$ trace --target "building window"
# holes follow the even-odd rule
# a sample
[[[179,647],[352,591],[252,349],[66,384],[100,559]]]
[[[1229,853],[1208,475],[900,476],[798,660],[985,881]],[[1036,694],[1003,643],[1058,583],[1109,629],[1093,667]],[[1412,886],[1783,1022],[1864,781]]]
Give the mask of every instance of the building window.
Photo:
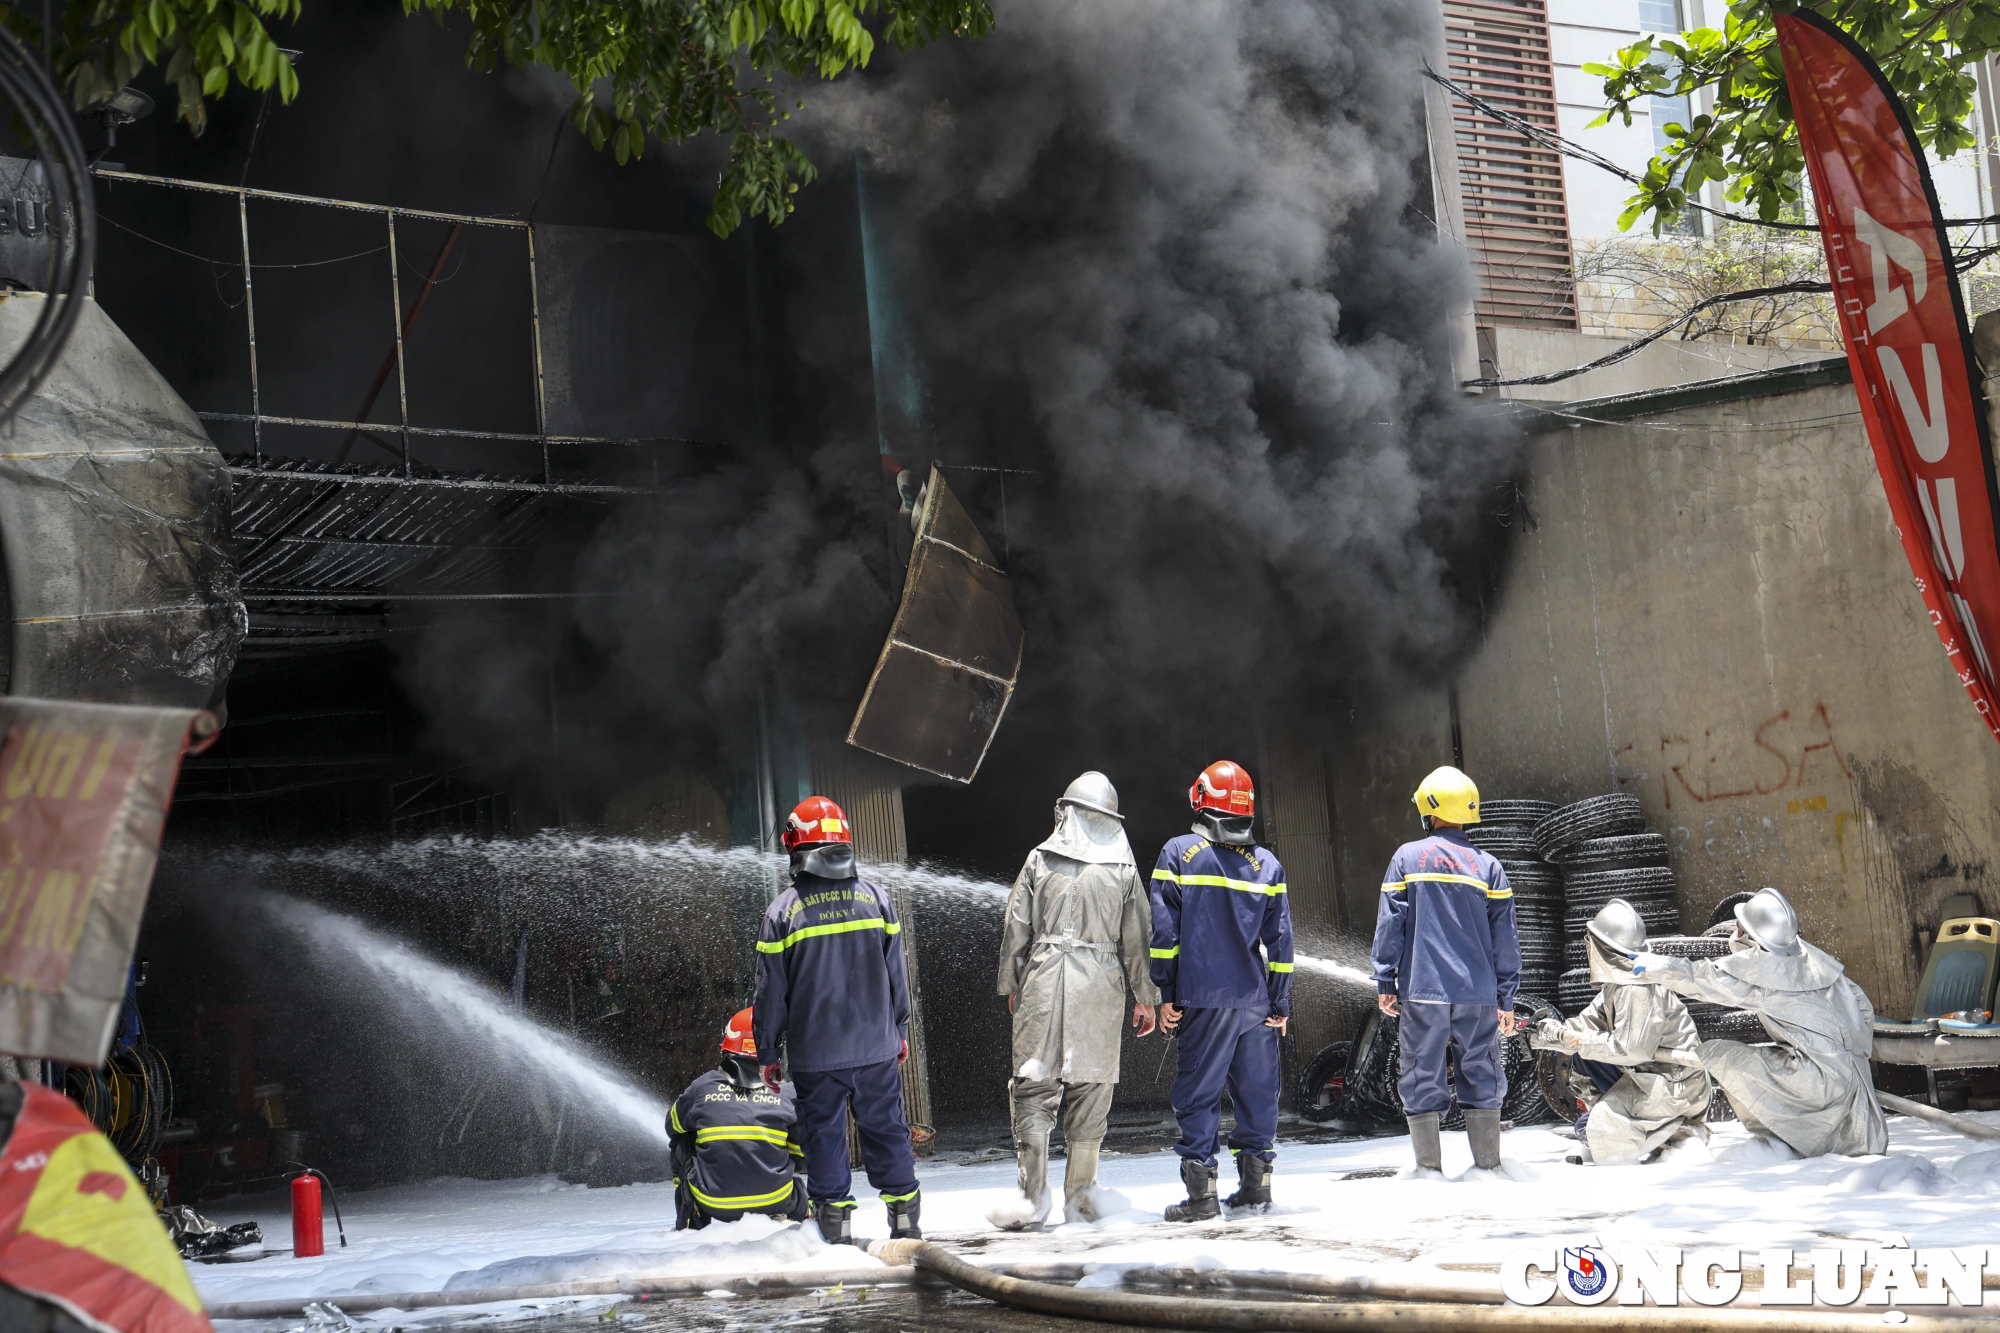
[[[1683,0],[1638,0],[1640,29],[1645,32],[1678,34],[1684,30]]]
[[[1692,115],[1690,98],[1684,95],[1676,97],[1651,97],[1649,107],[1655,152],[1664,152],[1671,144],[1665,128],[1672,123],[1687,128]],[[1701,217],[1689,208],[1662,229],[1663,234],[1687,236],[1702,235]]]
[[[1691,118],[1690,98],[1684,95],[1676,97],[1665,97],[1655,96],[1650,98],[1650,113],[1653,135],[1653,141],[1656,154],[1666,150],[1671,142],[1665,128],[1670,124],[1677,124],[1686,129]]]
[[[1574,329],[1577,325],[1573,268],[1562,160],[1553,150],[1524,142],[1515,131],[1494,123],[1467,103],[1453,102],[1453,112],[1466,237],[1481,279],[1475,310],[1478,325]],[[1530,122],[1554,130],[1558,122],[1546,0],[1444,0],[1449,73],[1457,81]]]

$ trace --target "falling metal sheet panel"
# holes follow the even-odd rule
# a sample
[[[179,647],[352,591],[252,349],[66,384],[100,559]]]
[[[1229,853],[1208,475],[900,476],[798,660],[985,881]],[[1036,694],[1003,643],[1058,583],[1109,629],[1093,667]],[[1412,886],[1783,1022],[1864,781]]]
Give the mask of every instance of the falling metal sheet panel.
[[[946,484],[941,471],[932,468],[900,607],[847,738],[854,746],[965,784],[973,780],[1009,703],[1018,677],[1024,634],[1008,580],[982,536]]]

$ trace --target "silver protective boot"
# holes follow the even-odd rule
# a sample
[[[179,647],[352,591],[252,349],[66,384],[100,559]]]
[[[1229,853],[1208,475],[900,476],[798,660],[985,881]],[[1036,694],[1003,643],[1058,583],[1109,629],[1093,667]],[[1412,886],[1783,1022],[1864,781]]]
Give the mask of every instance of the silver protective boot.
[[[1072,1142],[1068,1147],[1064,1184],[1065,1190],[1065,1222],[1083,1221],[1092,1222],[1100,1220],[1095,1206],[1094,1197],[1101,1145],[1101,1139],[1084,1142]]]
[[[1471,1147],[1475,1169],[1497,1170],[1501,1164],[1501,1113],[1499,1109],[1479,1109],[1467,1108],[1464,1113],[1468,1138]]]
[[[1016,1142],[1019,1194],[986,1211],[988,1221],[1000,1229],[1011,1231],[1027,1230],[1039,1226],[1047,1216],[1050,1202],[1047,1185],[1049,1146],[1046,1136]]]
[[[1440,1126],[1440,1117],[1438,1113],[1428,1113],[1406,1117],[1418,1170],[1442,1172],[1442,1160]]]

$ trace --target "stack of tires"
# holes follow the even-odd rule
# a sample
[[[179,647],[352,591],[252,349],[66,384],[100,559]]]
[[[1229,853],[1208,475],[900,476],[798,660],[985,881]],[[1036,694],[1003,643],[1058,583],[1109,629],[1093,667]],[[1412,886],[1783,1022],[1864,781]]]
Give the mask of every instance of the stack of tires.
[[[1378,1012],[1371,1014],[1355,1042],[1335,1042],[1321,1049],[1307,1065],[1300,1081],[1297,1105],[1302,1118],[1362,1130],[1380,1126],[1401,1126],[1405,1114],[1398,1087],[1400,1072],[1399,1019]],[[1554,1117],[1536,1077],[1537,1053],[1529,1048],[1525,1034],[1541,1019],[1556,1016],[1552,1004],[1524,993],[1515,1001],[1516,1035],[1501,1039],[1501,1064],[1507,1087],[1501,1108],[1503,1120],[1515,1126],[1545,1123]],[[1453,1101],[1441,1119],[1443,1129],[1463,1129],[1463,1112],[1457,1102],[1455,1057],[1447,1073]]]
[[[1512,888],[1522,954],[1519,994],[1553,1002],[1563,959],[1563,885],[1557,870],[1544,859],[1535,840],[1536,828],[1556,811],[1551,802],[1525,799],[1493,799],[1480,804],[1481,822],[1464,829],[1469,840],[1499,860]]]
[[[1639,800],[1627,793],[1588,798],[1552,812],[1535,827],[1534,840],[1539,853],[1559,870],[1562,886],[1565,936],[1563,966],[1557,985],[1557,1002],[1565,1014],[1574,1014],[1588,1005],[1597,988],[1590,980],[1584,942],[1587,923],[1611,898],[1623,898],[1637,908],[1650,934],[1671,934],[1680,928],[1674,878],[1668,865],[1667,842],[1661,834],[1647,831]]]

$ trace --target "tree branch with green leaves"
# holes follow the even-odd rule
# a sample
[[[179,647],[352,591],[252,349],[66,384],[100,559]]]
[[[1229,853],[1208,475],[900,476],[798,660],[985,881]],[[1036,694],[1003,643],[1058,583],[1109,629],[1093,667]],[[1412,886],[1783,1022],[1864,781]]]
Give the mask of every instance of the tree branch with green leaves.
[[[1773,13],[1813,12],[1835,23],[1875,59],[1906,109],[1921,146],[1944,159],[1978,142],[1970,126],[1976,84],[1968,68],[2000,44],[2000,0],[1735,0],[1722,27],[1648,37],[1617,52],[1612,63],[1586,64],[1584,72],[1602,78],[1606,109],[1591,125],[1604,125],[1617,116],[1629,127],[1634,104],[1658,96],[1711,101],[1706,110],[1662,127],[1667,144],[1654,155],[1618,223],[1625,230],[1650,213],[1657,236],[1712,182],[1720,184],[1726,202],[1749,205],[1760,220],[1771,222],[1798,211],[1804,162],[1777,48]]]
[[[988,0],[402,0],[406,14],[461,15],[471,24],[467,60],[474,69],[543,65],[565,77],[574,93],[570,117],[599,150],[608,145],[620,164],[641,156],[650,142],[680,144],[710,133],[728,140],[728,156],[712,201],[708,225],[725,237],[751,215],[779,224],[794,211],[796,190],[818,175],[807,155],[778,131],[802,104],[796,92],[804,79],[829,80],[870,62],[879,34],[898,49],[916,49],[947,37],[982,38],[995,24]],[[25,10],[5,6],[0,17],[32,50],[50,49],[57,76],[80,111],[100,103],[156,64],[179,95],[178,117],[197,135],[207,127],[207,102],[235,84],[292,101],[300,87],[294,67],[265,25],[299,18],[302,0],[71,0],[50,34]]]
[[[983,38],[995,23],[987,0],[403,0],[407,12],[464,13],[473,24],[468,60],[477,69],[500,63],[547,66],[567,78],[574,92],[571,117],[599,149],[608,144],[620,163],[642,154],[649,140],[678,144],[710,132],[729,140],[728,158],[712,202],[709,226],[726,236],[751,215],[779,224],[792,212],[797,188],[814,180],[817,171],[801,150],[777,131],[802,102],[779,91],[778,80],[830,79],[870,61],[876,40],[864,18],[879,13],[878,26],[890,44],[907,51],[949,36]]]

